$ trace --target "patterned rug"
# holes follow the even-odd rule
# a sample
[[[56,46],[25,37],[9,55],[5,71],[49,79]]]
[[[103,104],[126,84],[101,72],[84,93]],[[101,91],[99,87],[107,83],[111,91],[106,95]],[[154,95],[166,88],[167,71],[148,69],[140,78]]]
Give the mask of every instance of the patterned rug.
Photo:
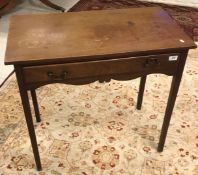
[[[124,8],[143,7],[160,6],[166,10],[184,29],[185,31],[194,41],[198,41],[198,9],[194,8],[186,7],[171,5],[163,4],[159,3],[145,2],[134,0],[80,0],[74,7],[69,10],[71,11],[75,11],[94,10],[111,9]]]

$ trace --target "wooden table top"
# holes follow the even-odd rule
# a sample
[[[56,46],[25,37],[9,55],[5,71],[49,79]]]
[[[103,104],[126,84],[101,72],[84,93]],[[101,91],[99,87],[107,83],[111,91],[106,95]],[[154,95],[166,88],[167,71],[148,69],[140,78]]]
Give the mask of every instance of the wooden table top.
[[[131,55],[146,53],[154,53],[157,51],[167,51],[177,49],[196,48],[196,45],[172,19],[163,9],[156,7],[148,7],[144,8],[137,8],[113,10],[90,11],[47,14],[11,16],[6,54],[5,59],[5,64],[53,63],[59,61],[82,61],[87,59],[91,60],[108,58],[116,56]]]

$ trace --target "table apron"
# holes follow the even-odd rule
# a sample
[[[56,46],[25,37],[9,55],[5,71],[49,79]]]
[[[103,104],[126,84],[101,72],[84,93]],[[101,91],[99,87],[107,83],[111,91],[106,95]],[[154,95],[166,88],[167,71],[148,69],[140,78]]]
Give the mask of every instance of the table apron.
[[[26,66],[22,68],[23,71],[24,81],[28,89],[54,83],[62,83],[78,85],[90,83],[96,81],[104,82],[105,81],[110,81],[111,79],[120,80],[128,80],[154,73],[160,73],[168,75],[173,75],[177,72],[177,68],[179,63],[180,57],[180,53],[172,53],[170,54],[165,54],[144,56],[138,57],[122,58],[106,60],[93,61],[70,63],[54,64],[48,65]]]

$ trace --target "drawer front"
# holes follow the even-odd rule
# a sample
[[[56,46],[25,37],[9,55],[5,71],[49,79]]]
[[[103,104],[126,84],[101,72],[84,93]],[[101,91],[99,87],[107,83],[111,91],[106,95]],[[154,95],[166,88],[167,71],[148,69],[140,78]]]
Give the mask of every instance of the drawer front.
[[[24,67],[23,71],[26,83],[34,83],[45,82],[60,81],[74,79],[79,79],[93,77],[98,77],[107,76],[115,78],[117,74],[118,75],[125,74],[152,73],[162,73],[171,75],[176,72],[179,60],[179,54],[163,54],[163,55],[139,57],[123,58],[107,60],[93,61],[85,62],[69,63],[49,65],[34,66],[28,67]]]

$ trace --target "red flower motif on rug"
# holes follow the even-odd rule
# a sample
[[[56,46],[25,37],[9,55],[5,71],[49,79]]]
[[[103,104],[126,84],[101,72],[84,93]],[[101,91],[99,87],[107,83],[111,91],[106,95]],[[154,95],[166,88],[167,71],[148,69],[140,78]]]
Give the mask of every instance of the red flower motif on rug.
[[[92,157],[93,163],[99,168],[103,170],[105,170],[113,168],[119,163],[119,155],[115,148],[110,146],[103,146],[99,148],[94,151]]]

